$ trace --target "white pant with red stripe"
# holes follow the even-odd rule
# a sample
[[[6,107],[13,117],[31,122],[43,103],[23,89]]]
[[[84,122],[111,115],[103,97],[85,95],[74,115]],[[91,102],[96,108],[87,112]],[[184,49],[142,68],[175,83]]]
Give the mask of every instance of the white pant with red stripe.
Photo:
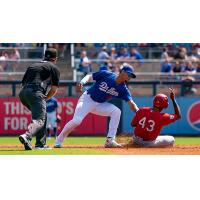
[[[65,126],[62,131],[59,135],[57,141],[59,142],[63,142],[64,138],[68,136],[70,132],[72,132],[76,127],[80,125],[82,121],[87,115],[87,114],[91,113],[102,116],[108,116],[110,117],[109,128],[108,132],[107,137],[115,138],[120,119],[121,114],[121,110],[119,108],[112,104],[107,102],[101,103],[99,103],[91,99],[90,95],[89,95],[86,90],[81,96],[78,101],[73,118],[73,119],[68,122]]]
[[[168,147],[173,146],[174,142],[175,142],[175,138],[172,136],[158,136],[155,140],[151,141],[145,141],[141,138],[137,136],[133,135],[133,138],[134,144],[145,147]]]

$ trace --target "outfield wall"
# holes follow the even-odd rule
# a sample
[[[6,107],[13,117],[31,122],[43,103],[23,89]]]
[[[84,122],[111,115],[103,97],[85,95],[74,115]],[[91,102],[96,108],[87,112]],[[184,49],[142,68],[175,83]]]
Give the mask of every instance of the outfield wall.
[[[182,119],[181,119],[174,123],[170,125],[163,128],[161,134],[185,135],[190,135],[188,134],[196,135],[200,135],[200,98],[198,97],[190,97],[186,96],[188,97],[177,97],[177,102],[180,106],[182,114]],[[131,120],[134,115],[134,114],[129,108],[129,107],[126,102],[122,102],[122,110],[123,110],[121,122],[122,126],[122,132],[128,133],[133,132],[133,128],[130,126]],[[152,97],[135,97],[134,100],[137,104],[139,107],[146,106],[150,106],[151,108],[153,99]],[[169,100],[169,105],[168,109],[163,110],[163,112],[174,113],[173,106],[171,100]]]
[[[18,98],[14,97],[12,98],[1,98],[0,101],[0,135],[16,135],[24,133],[27,128],[27,127],[31,120],[31,116],[29,111],[21,104]],[[107,128],[107,118],[95,115],[89,114],[83,121],[81,125],[77,128],[76,128],[72,134],[75,135],[105,135]],[[64,126],[66,122],[72,119],[76,104],[78,99],[76,98],[58,98],[59,103],[59,107],[58,112],[61,116],[62,120],[60,124],[59,125],[59,133]]]
[[[31,116],[29,111],[20,103],[18,98],[14,97],[10,98],[0,98],[0,135],[16,135],[24,133],[26,129],[31,120]],[[162,134],[185,135],[200,135],[200,97],[177,97],[177,101],[180,106],[182,113],[182,119],[162,129]],[[73,131],[72,135],[100,135],[105,136],[107,132],[108,122],[108,118],[89,114],[83,121],[81,125]],[[58,98],[59,103],[59,107],[58,111],[62,118],[62,120],[59,126],[59,132],[64,126],[66,122],[72,119],[76,104],[78,99],[69,97],[67,98]],[[130,109],[127,103],[123,101],[117,100],[112,100],[112,102],[122,110],[122,114],[121,119],[118,130],[119,133],[132,133],[133,129],[130,124],[134,114]],[[148,96],[149,97],[135,97],[134,99],[139,107],[146,106],[151,106],[153,98]],[[173,107],[170,99],[170,104],[168,109],[164,110],[166,112],[173,113]]]

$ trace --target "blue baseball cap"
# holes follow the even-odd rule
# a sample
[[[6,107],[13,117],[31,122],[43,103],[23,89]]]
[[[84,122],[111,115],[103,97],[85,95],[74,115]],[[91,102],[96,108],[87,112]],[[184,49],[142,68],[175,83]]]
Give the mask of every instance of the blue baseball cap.
[[[122,67],[121,71],[124,72],[126,72],[130,77],[135,78],[136,78],[136,74],[135,76],[133,67],[126,63],[125,62],[122,66]]]

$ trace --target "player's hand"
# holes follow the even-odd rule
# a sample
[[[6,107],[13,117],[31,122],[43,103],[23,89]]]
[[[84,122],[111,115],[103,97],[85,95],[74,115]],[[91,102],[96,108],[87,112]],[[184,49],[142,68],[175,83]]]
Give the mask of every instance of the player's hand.
[[[83,90],[83,85],[81,83],[77,83],[76,86],[76,92],[82,92]]]
[[[169,88],[170,92],[170,97],[173,101],[175,99],[175,95],[174,90],[173,88]]]
[[[61,122],[61,117],[58,113],[56,116],[56,122],[59,123]]]

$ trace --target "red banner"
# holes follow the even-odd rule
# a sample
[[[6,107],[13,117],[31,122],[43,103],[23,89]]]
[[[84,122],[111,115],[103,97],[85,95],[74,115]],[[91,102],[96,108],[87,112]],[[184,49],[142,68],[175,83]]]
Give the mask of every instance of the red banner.
[[[1,98],[0,101],[0,134],[6,134],[10,135],[10,134],[14,135],[21,134],[25,132],[31,120],[31,114],[29,110],[21,104],[21,103],[18,98]],[[98,115],[89,114],[83,121],[81,125],[74,130],[73,135],[106,135],[107,127],[107,117],[97,116]],[[78,99],[79,98],[58,98],[59,106],[58,112],[62,119],[60,124],[59,125],[59,133],[67,122],[72,119],[74,112]]]

